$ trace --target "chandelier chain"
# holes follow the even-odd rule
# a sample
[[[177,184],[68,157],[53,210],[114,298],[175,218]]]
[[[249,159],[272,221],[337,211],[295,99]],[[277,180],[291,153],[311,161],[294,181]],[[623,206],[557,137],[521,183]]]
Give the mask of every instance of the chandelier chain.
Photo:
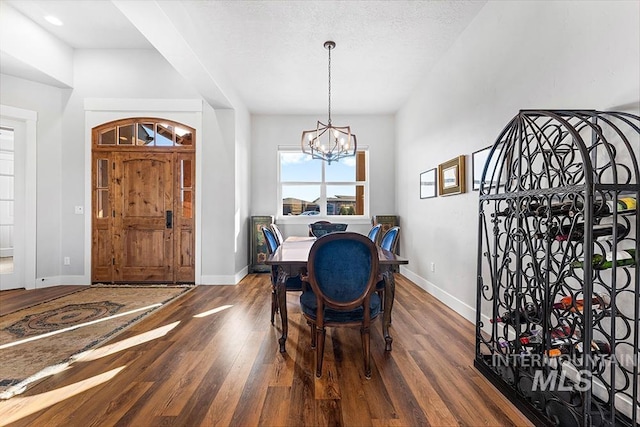
[[[331,53],[332,47],[328,47],[328,124],[331,125]]]

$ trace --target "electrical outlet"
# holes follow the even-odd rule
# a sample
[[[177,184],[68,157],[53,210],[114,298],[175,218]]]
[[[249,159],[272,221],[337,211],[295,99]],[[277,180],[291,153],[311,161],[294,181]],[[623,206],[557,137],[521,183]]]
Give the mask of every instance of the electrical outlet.
[[[433,262],[431,262],[430,266],[431,272],[435,272],[435,263]]]
[[[64,257],[64,265],[68,265],[72,264],[70,262],[70,257]]]

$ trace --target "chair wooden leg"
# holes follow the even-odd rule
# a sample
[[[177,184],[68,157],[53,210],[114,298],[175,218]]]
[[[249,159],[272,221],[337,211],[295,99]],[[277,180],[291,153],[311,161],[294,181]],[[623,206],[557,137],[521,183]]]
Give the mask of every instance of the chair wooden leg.
[[[323,356],[325,340],[325,328],[320,328],[316,326],[317,339],[316,354],[316,377],[320,378],[322,374],[322,370]]]
[[[272,284],[271,288],[272,292],[271,311],[271,323],[273,326],[274,322],[275,314],[279,312],[278,308],[277,297],[275,286],[277,282],[278,276],[278,270],[276,266],[272,266],[271,275],[271,282]]]
[[[371,372],[370,349],[370,329],[367,327],[363,327],[361,330],[361,334],[363,350],[364,357],[365,377],[367,379],[371,379]]]
[[[271,323],[273,326],[274,322],[275,314],[277,311],[277,302],[275,289],[272,289],[271,308]]]
[[[314,349],[316,348],[316,331],[315,324],[309,321],[307,321],[307,325],[310,327],[311,343],[311,348]]]

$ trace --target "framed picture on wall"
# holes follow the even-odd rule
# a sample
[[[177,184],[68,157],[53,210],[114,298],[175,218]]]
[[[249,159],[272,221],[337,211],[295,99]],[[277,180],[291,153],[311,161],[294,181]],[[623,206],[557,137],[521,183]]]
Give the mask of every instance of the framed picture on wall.
[[[490,146],[472,153],[472,190],[475,191],[480,189],[483,171],[489,158],[489,155],[493,146]],[[494,154],[488,166],[487,172],[489,175],[487,176],[485,185],[489,184],[489,188],[494,187],[499,184],[500,179],[495,172],[496,165],[499,157],[499,148]]]
[[[465,180],[465,156],[462,155],[443,163],[438,166],[438,181],[439,195],[442,196],[453,195],[463,193],[466,191]]]
[[[435,168],[422,172],[420,175],[420,198],[425,199],[429,198],[436,197],[436,183],[437,177]]]

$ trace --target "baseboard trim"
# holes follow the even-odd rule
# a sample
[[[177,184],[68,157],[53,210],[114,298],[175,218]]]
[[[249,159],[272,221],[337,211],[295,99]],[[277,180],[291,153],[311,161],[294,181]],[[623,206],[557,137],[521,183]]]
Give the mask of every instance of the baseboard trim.
[[[199,285],[237,285],[248,273],[248,265],[239,272],[234,275],[201,275]]]
[[[244,277],[248,275],[248,265],[244,267],[240,272],[236,273],[235,278],[236,279],[235,283],[238,284]]]
[[[83,275],[70,275],[68,276],[56,276],[38,277],[36,280],[36,288],[41,288],[62,285],[90,285],[91,283],[89,278]],[[202,275],[198,284],[199,285],[237,285],[248,273],[248,266],[245,266],[244,268],[234,275]]]
[[[70,275],[66,276],[54,276],[40,277],[36,278],[35,288],[40,288],[63,285],[90,285],[90,279],[83,275]]]
[[[426,279],[416,274],[405,266],[400,266],[400,273],[452,309],[469,321],[475,324],[476,320],[476,310],[464,302],[430,282]]]

